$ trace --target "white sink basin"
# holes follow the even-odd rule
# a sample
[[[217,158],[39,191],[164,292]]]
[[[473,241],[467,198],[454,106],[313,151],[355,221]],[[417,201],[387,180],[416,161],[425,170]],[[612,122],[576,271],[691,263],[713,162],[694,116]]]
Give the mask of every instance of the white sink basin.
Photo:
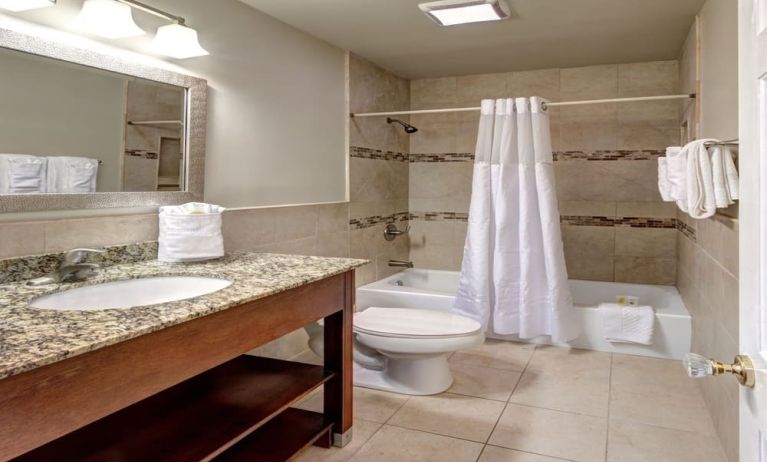
[[[201,277],[182,277],[158,277],[124,280],[83,287],[46,295],[33,299],[30,303],[30,308],[49,309],[65,311],[91,311],[109,309],[122,309],[156,304],[188,299],[216,292],[231,285],[231,281],[221,279]]]

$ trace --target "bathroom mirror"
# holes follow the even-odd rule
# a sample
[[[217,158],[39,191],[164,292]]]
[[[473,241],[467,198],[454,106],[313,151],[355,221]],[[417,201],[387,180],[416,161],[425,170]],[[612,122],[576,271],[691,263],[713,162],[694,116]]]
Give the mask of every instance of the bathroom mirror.
[[[0,212],[122,207],[147,207],[202,199],[206,112],[206,81],[149,64],[153,61],[119,57],[5,29],[0,29],[0,187]]]

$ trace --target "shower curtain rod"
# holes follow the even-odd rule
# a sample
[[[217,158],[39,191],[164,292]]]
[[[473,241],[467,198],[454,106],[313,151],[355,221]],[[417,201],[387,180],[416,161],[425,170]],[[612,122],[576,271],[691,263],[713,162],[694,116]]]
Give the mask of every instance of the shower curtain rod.
[[[607,99],[555,102],[544,103],[546,107],[554,107],[580,105],[614,103],[645,101],[652,101],[682,99],[692,99],[696,98],[696,94],[683,94],[656,96]],[[452,108],[386,112],[356,113],[351,113],[349,117],[365,117],[420,114],[444,113],[455,112],[467,112],[480,111],[482,107],[465,107],[463,108]]]

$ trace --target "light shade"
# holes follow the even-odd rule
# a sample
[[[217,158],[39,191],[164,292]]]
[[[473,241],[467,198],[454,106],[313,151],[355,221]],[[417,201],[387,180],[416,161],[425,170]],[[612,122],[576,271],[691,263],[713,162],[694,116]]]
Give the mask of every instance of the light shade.
[[[10,11],[17,12],[47,7],[54,6],[57,0],[0,0],[0,9],[4,9]]]
[[[111,39],[115,39],[143,35],[147,33],[136,24],[133,19],[131,7],[113,0],[85,0],[79,15],[75,22],[75,27],[83,32]]]
[[[153,51],[173,58],[180,59],[209,55],[208,51],[200,46],[196,30],[180,24],[172,24],[159,27],[155,37],[151,45]]]
[[[432,19],[439,24],[445,26],[450,26],[460,24],[501,20],[509,17],[509,10],[502,0],[444,0],[419,4],[419,8]]]

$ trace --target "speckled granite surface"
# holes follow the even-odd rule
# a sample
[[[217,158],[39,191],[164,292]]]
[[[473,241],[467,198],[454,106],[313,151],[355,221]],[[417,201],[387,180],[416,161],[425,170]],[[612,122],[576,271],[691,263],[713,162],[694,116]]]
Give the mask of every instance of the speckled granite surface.
[[[0,285],[0,379],[67,358],[159,330],[347,271],[365,264],[366,260],[251,253],[232,254],[218,260],[196,264],[177,264],[161,263],[155,260],[118,265],[101,269],[98,275],[83,283],[65,284],[31,287],[18,283]],[[223,278],[233,281],[232,285],[220,291],[192,299],[136,308],[95,311],[63,311],[32,309],[27,305],[30,300],[41,295],[104,282],[154,276],[199,276]]]

